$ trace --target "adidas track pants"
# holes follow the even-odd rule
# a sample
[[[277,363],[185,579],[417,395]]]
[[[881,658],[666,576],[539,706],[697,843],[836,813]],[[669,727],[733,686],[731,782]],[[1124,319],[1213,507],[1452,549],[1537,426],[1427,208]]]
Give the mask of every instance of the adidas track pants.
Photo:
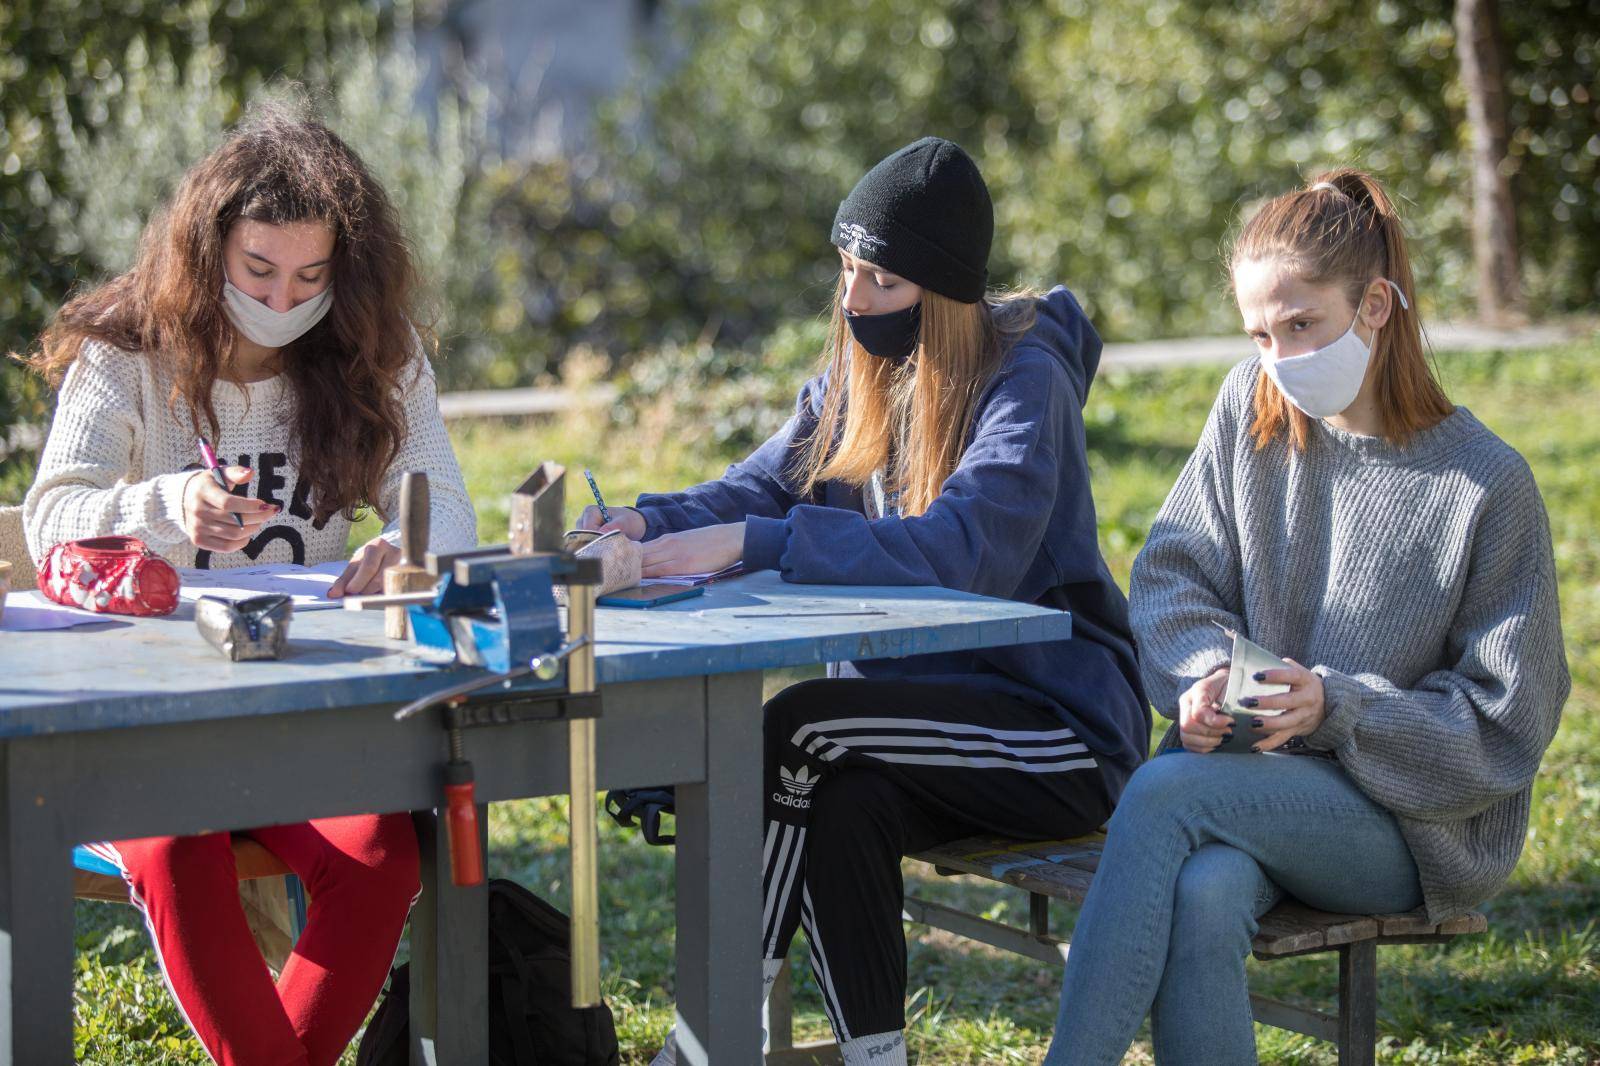
[[[1077,835],[1102,826],[1112,805],[1095,758],[1055,714],[1012,697],[956,685],[897,679],[837,678],[802,682],[767,702],[764,723],[766,804],[763,949],[766,960],[784,959],[797,927],[804,925],[828,1016],[840,1042],[904,1029],[906,953],[902,924],[901,856],[980,832],[1044,839]]]

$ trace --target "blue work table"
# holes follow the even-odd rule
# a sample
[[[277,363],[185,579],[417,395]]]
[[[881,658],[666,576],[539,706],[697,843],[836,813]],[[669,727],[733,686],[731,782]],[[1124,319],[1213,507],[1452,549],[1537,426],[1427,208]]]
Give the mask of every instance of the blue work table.
[[[75,630],[0,634],[0,1066],[70,1063],[73,954],[71,848],[78,842],[242,828],[364,812],[415,811],[423,850],[424,895],[411,917],[413,1062],[468,1064],[487,1061],[485,892],[450,884],[447,846],[430,813],[440,798],[447,739],[436,714],[393,722],[394,707],[471,676],[419,660],[408,643],[385,640],[381,612],[303,611],[291,623],[291,656],[278,662],[229,663],[200,638],[188,607],[164,619],[117,619]],[[597,775],[600,788],[677,784],[677,1003],[681,1062],[759,1062],[761,737],[762,672],[768,669],[1065,639],[1071,632],[1067,613],[933,588],[791,585],[767,571],[719,583],[704,595],[651,610],[599,609],[596,669],[603,710],[597,725]],[[568,731],[563,721],[526,721],[465,731],[480,803],[566,792]]]

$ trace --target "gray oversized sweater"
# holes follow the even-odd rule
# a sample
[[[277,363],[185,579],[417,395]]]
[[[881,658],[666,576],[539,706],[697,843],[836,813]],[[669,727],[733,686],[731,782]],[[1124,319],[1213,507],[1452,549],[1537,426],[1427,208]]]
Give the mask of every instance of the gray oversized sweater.
[[[1416,860],[1430,921],[1469,910],[1495,892],[1511,874],[1523,845],[1535,772],[1556,728],[1570,685],[1560,626],[1548,517],[1526,461],[1463,408],[1401,447],[1316,422],[1306,451],[1297,454],[1281,437],[1258,452],[1249,431],[1260,360],[1251,357],[1229,373],[1199,443],[1162,508],[1131,573],[1131,618],[1147,690],[1158,710],[1173,718],[1181,692],[1228,659],[1231,646],[1213,622],[1235,628],[1277,653],[1312,667],[1324,680],[1326,719],[1305,744],[1333,754],[1362,791],[1394,814]]]

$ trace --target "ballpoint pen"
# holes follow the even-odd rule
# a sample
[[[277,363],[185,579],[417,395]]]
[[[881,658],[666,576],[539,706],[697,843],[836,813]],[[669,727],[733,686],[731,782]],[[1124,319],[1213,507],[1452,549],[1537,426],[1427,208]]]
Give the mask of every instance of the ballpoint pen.
[[[225,492],[232,491],[218,463],[215,453],[208,441],[203,437],[198,437],[197,441],[205,468],[216,482]],[[236,511],[232,513],[238,526],[243,527],[244,523],[241,514]]]
[[[584,474],[601,514],[603,524],[609,524],[612,519],[595,480],[590,470],[586,468]]]

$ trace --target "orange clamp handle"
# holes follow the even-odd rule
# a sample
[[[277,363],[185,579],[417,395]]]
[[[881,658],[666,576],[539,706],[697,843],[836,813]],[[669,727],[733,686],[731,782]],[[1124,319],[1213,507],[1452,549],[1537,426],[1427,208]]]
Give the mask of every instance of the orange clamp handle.
[[[447,782],[444,788],[446,801],[445,826],[449,846],[452,880],[456,886],[465,887],[475,886],[484,883],[484,868],[471,768],[469,764],[453,762],[447,765]]]

